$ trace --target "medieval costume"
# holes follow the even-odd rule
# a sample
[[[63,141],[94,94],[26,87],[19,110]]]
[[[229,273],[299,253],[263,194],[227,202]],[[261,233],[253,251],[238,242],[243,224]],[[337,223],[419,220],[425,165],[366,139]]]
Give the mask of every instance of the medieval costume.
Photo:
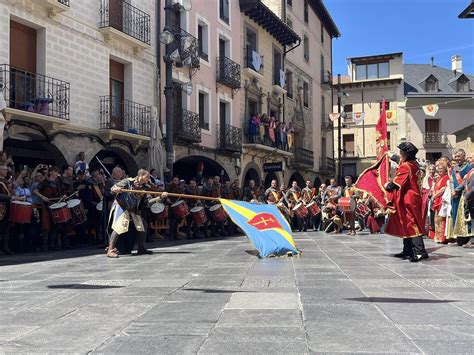
[[[465,244],[467,241],[466,237],[468,233],[467,224],[468,218],[466,213],[465,198],[463,191],[464,189],[464,183],[463,185],[464,178],[472,168],[468,162],[465,162],[461,165],[456,165],[452,167],[450,174],[450,183],[451,191],[456,193],[451,202],[451,216],[452,226],[448,226],[448,239],[456,239],[459,237],[463,238],[457,241],[459,245]]]
[[[389,217],[385,231],[388,234],[403,238],[404,247],[402,253],[397,254],[396,257],[404,258],[409,257],[411,262],[416,262],[429,257],[424,245],[422,237],[425,234],[423,217],[421,208],[422,204],[422,198],[420,189],[419,172],[419,167],[416,161],[416,154],[418,150],[411,142],[404,142],[397,147],[401,150],[402,160],[393,181],[388,183],[385,188],[387,191],[392,192],[392,196],[391,200],[393,209]]]
[[[432,209],[434,213],[435,231],[434,237],[434,241],[438,243],[444,243],[446,240],[445,230],[446,230],[446,216],[440,216],[440,211],[442,207],[443,201],[443,195],[446,189],[446,187],[449,181],[449,176],[445,173],[437,178],[433,188]]]

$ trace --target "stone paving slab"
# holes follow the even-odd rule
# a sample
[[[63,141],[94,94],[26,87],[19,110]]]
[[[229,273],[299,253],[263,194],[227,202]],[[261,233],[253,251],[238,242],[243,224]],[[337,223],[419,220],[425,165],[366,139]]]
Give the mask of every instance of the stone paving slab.
[[[427,240],[426,245],[431,254],[430,259],[416,264],[391,257],[401,249],[401,240],[383,235],[359,234],[355,237],[310,232],[294,234],[297,245],[303,252],[302,257],[259,259],[255,257],[252,246],[246,238],[236,237],[198,241],[154,244],[155,255],[122,257],[117,260],[106,259],[102,251],[86,249],[8,257],[0,255],[0,353],[83,354],[92,353],[107,354],[238,354],[379,353],[472,354],[474,346],[474,253],[454,245],[439,245]]]

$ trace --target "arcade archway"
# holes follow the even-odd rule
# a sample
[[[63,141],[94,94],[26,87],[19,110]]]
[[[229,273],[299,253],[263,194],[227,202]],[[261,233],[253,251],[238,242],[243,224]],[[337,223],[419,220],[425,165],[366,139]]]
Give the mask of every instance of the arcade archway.
[[[224,182],[230,179],[228,174],[224,168],[216,161],[206,157],[200,156],[189,156],[180,159],[174,163],[173,167],[174,175],[180,177],[178,178],[183,179],[187,182],[193,178],[197,179],[198,183],[199,183],[205,178],[217,176],[221,176],[221,182]]]
[[[97,157],[107,169],[111,173],[113,168],[116,166],[120,166],[127,174],[132,176],[136,174],[139,168],[137,164],[131,155],[121,149],[117,148],[111,148],[99,151],[93,159],[89,162],[90,169],[101,168],[100,164],[95,157]]]
[[[288,182],[288,187],[291,187],[293,181],[295,181],[297,182],[299,187],[302,188],[306,186],[306,183],[303,177],[299,172],[296,172],[292,174]]]
[[[279,181],[278,177],[275,172],[268,172],[266,176],[264,182],[264,188],[266,189],[271,186],[271,181],[273,180],[277,180],[277,186],[279,186]]]
[[[319,188],[322,183],[320,178],[318,177],[317,177],[314,179],[313,186],[314,187],[318,189],[319,189]]]

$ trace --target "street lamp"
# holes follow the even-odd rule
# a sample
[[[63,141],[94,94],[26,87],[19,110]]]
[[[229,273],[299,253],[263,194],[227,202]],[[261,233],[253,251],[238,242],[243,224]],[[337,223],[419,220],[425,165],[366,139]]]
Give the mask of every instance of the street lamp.
[[[192,6],[191,0],[165,0],[165,26],[159,37],[160,42],[166,45],[164,58],[165,64],[165,85],[164,90],[166,102],[166,142],[165,146],[166,150],[166,165],[169,170],[169,176],[173,176],[174,153],[173,140],[174,131],[173,112],[173,83],[172,72],[173,62],[180,63],[182,59],[179,48],[177,48],[174,44],[178,39],[176,35],[170,30],[172,27],[172,19],[174,10],[173,5],[178,3],[180,10],[190,11]],[[191,46],[188,42],[180,39],[179,46],[185,50]],[[186,85],[184,90],[188,93],[192,93],[192,85]]]
[[[338,74],[338,84],[337,88],[338,106],[338,111],[339,115],[338,122],[338,183],[342,185],[342,162],[341,158],[342,147],[341,140],[342,142],[342,129],[341,124],[342,116],[346,117],[347,115],[346,113],[341,111],[341,101],[343,97],[347,97],[351,96],[347,93],[342,91],[341,86],[341,76],[342,75]]]

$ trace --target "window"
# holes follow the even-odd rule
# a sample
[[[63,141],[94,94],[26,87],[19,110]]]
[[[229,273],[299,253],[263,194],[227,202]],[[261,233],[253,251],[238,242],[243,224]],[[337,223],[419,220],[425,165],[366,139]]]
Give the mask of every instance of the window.
[[[354,134],[344,134],[343,137],[343,152],[345,157],[354,157],[355,155],[355,149],[354,138]]]
[[[229,24],[229,0],[219,0],[219,16],[221,20],[228,24]]]
[[[258,57],[261,59],[257,51],[257,34],[251,28],[247,27],[246,30],[246,67],[253,69],[259,72],[263,63],[262,61],[258,62]],[[255,56],[253,52],[257,52]],[[257,68],[258,64],[261,66]],[[257,62],[254,60],[257,59]]]
[[[207,130],[209,130],[209,96],[206,92],[200,91],[199,90],[198,99],[198,112],[199,116],[200,128]]]
[[[110,59],[109,62],[109,81],[110,85],[109,89],[110,91],[111,119],[111,123],[115,129],[123,129],[123,112],[124,96],[125,68],[124,64],[115,61]]]
[[[385,110],[389,110],[390,108],[390,101],[387,101],[386,99],[385,104]],[[382,110],[382,102],[380,102],[379,105],[379,111],[381,114]]]
[[[309,106],[309,85],[305,80],[303,83],[303,103],[304,107],[308,108]]]
[[[292,30],[293,28],[293,23],[290,17],[287,16],[286,21],[286,22],[289,28],[290,27]]]
[[[308,61],[309,61],[309,39],[307,35],[305,34],[303,38],[304,46],[304,59]]]
[[[384,78],[389,77],[389,62],[379,62],[381,63],[361,64],[357,64],[355,71],[356,76],[356,80],[364,80],[369,79]]]
[[[280,73],[282,68],[282,55],[279,51],[274,48],[273,49],[273,84],[276,85],[283,87],[285,85],[282,85],[280,77]]]
[[[470,90],[470,81],[467,79],[459,79],[457,82],[457,91],[460,92],[469,92]]]
[[[440,120],[438,119],[425,119],[425,132],[430,133],[439,133],[440,131]]]
[[[308,1],[306,0],[304,0],[304,20],[307,24],[309,20],[308,4]]]
[[[438,91],[438,81],[437,79],[433,77],[429,77],[426,81],[426,91],[429,92]]]
[[[292,0],[287,0],[287,5],[290,7],[292,7]]]
[[[326,82],[325,77],[325,70],[324,57],[321,53],[320,59],[321,67],[321,83],[322,83]]]
[[[209,61],[208,55],[209,51],[208,34],[208,25],[201,22],[199,22],[198,25],[198,46],[199,54],[200,58],[205,59],[203,60]]]
[[[220,101],[219,99],[219,124],[222,126],[231,124],[230,109],[230,104],[227,102],[221,99]]]
[[[351,104],[346,104],[345,106],[344,104],[343,112],[347,113],[346,114],[345,118],[343,120],[344,123],[352,123],[353,121],[352,112],[353,114],[353,105]]]
[[[324,26],[322,22],[321,23],[321,39],[320,37],[321,43],[324,43]]]
[[[293,74],[291,71],[287,70],[286,73],[286,83],[287,97],[292,99],[293,97]]]
[[[321,99],[321,108],[322,116],[323,120],[328,120],[326,110],[325,98],[322,94]]]

